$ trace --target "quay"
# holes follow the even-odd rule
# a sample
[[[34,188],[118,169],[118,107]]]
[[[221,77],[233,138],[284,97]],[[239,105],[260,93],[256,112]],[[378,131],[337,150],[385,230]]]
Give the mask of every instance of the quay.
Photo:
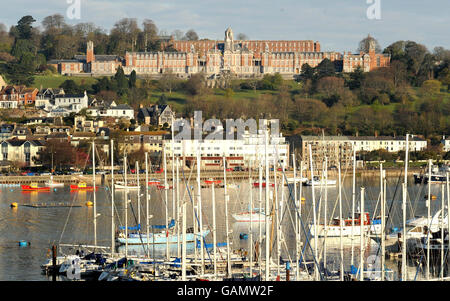
[[[43,184],[50,180],[50,175],[23,176],[0,176],[0,185],[29,184],[34,183]],[[53,181],[66,184],[73,184],[81,182],[92,183],[92,175],[87,174],[85,175],[53,175]],[[257,169],[253,169],[251,172],[247,171],[234,171],[226,172],[227,181],[245,181],[250,177],[254,180],[259,180],[259,174]],[[200,175],[200,180],[204,181],[211,178],[219,180],[223,180],[223,170],[203,170]],[[356,176],[371,177],[379,176],[379,169],[356,169]],[[184,178],[189,181],[196,181],[196,170],[185,169],[179,172],[180,180]],[[96,174],[95,178],[96,184],[100,185],[111,182],[111,174]],[[386,169],[386,177],[398,177],[403,174],[403,169],[394,168],[396,169]],[[164,180],[164,173],[149,173],[148,178],[160,180],[162,184]],[[328,178],[338,177],[338,170],[332,169],[328,171]],[[127,181],[133,182],[137,182],[137,174],[127,174]],[[114,181],[124,181],[124,174],[114,173]],[[410,176],[421,171],[419,168],[410,168],[407,175]],[[167,170],[167,177],[168,181],[172,182],[172,170]],[[140,182],[145,183],[145,173],[139,174]],[[293,170],[285,171],[286,177],[293,177]],[[310,178],[310,171],[308,170],[303,172],[303,176]],[[351,170],[341,171],[342,174],[346,173],[351,174]],[[274,171],[270,171],[270,178],[273,179],[274,175]],[[321,176],[321,172],[314,171],[314,175]],[[283,172],[277,171],[277,176],[281,177]],[[265,170],[263,170],[263,178],[265,174]],[[297,177],[301,176],[297,172]]]

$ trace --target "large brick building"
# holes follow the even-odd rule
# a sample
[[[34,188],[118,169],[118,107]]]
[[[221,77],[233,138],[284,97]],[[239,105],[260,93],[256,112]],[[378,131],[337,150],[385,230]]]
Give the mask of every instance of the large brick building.
[[[210,76],[225,72],[230,73],[242,78],[249,77],[258,77],[268,74],[279,73],[287,78],[300,74],[303,64],[308,64],[312,67],[316,67],[325,59],[331,60],[345,72],[350,72],[360,66],[367,72],[377,68],[389,66],[390,56],[375,53],[375,48],[371,46],[369,53],[354,54],[322,51],[319,42],[310,40],[301,41],[274,40],[256,40],[252,41],[234,40],[233,30],[229,27],[225,32],[225,37],[223,41],[206,40],[192,41],[179,41],[172,38],[162,41],[162,49],[173,49],[169,51],[147,52],[126,52],[124,58],[112,55],[95,55],[92,41],[88,43],[86,56],[77,56],[72,60],[53,61],[61,74],[89,73],[95,75],[103,75],[114,74],[118,66],[122,66],[126,74],[136,71],[139,75],[156,75],[171,72],[181,77],[186,77],[192,74],[202,72]]]

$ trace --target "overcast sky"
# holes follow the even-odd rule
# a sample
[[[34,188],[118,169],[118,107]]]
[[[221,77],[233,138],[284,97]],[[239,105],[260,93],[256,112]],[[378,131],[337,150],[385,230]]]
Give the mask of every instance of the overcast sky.
[[[44,17],[58,13],[64,15],[67,23],[72,24],[83,22],[92,22],[108,31],[112,28],[115,22],[122,18],[136,18],[140,25],[145,18],[153,20],[160,30],[164,30],[170,33],[177,28],[183,31],[194,29],[201,38],[223,39],[225,29],[231,26],[235,34],[244,33],[251,39],[260,40],[314,40],[320,42],[324,51],[355,51],[360,40],[369,34],[377,38],[382,48],[398,40],[412,40],[425,45],[431,50],[438,45],[450,49],[450,0],[444,0],[276,0],[104,0],[14,0],[12,5],[3,5],[0,14],[0,22],[8,26],[14,25],[23,15],[32,15],[37,21],[34,26],[39,26]],[[74,1],[80,1],[80,19],[68,19],[67,10]],[[381,19],[368,19],[367,10],[373,6],[375,1],[379,1],[381,5]]]

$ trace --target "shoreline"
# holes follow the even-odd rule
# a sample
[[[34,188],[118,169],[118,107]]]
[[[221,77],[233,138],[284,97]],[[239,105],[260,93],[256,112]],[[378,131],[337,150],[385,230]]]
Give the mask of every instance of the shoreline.
[[[0,185],[17,184],[26,184],[37,183],[42,184],[50,180],[50,176],[24,176],[0,176]],[[93,183],[92,175],[53,175],[53,181],[66,184],[70,184],[82,182]],[[227,181],[240,180],[245,180],[249,178],[249,171],[239,171],[234,172],[226,172]],[[200,177],[202,181],[212,178],[217,179],[223,179],[223,170],[210,170],[208,171],[202,171]],[[379,177],[380,173],[380,169],[356,169],[356,177]],[[386,177],[397,177],[403,174],[404,168],[387,168],[386,171]],[[111,181],[111,174],[101,174],[96,176],[96,184],[103,184]],[[184,169],[184,176],[192,181],[196,181],[196,171],[188,170]],[[157,179],[162,182],[164,179],[164,173],[149,173],[149,179]],[[420,168],[410,168],[408,171],[408,176],[411,176],[415,173],[419,173],[424,170]],[[328,176],[332,178],[338,176],[338,169],[328,170]],[[114,174],[114,181],[124,181],[124,174]],[[127,174],[128,181],[137,181],[137,175],[135,174]],[[251,179],[258,179],[259,175],[257,170],[253,170],[251,173]],[[352,174],[352,169],[341,170],[341,176]],[[286,177],[293,177],[293,171],[285,171]],[[172,182],[172,174],[169,170],[167,174],[168,181]],[[145,172],[140,175],[140,182],[145,182]],[[310,177],[310,170],[303,172],[303,177]],[[314,176],[321,176],[323,173],[315,171]],[[274,172],[271,171],[270,178],[274,178]],[[183,172],[180,172],[180,179],[183,179]],[[277,170],[277,175],[281,177],[281,172]]]

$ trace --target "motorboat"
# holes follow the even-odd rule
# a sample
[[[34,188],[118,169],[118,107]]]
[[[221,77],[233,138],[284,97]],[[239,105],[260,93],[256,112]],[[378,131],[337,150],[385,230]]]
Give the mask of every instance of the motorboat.
[[[127,185],[126,186],[124,182],[117,182],[114,184],[114,188],[118,190],[121,189],[135,190],[139,189],[139,186],[133,183],[127,183]]]
[[[336,180],[326,179],[328,180],[322,179],[318,176],[314,176],[312,180],[310,180],[308,179],[304,184],[304,185],[309,186],[321,187],[326,186],[334,186],[338,183],[337,182]]]
[[[265,222],[266,218],[266,215],[263,209],[255,208],[255,209],[235,214],[232,214],[233,218],[238,222]],[[268,216],[269,221],[271,221],[271,216]]]
[[[85,182],[81,182],[77,184],[71,184],[70,187],[71,190],[81,190],[85,191],[94,190],[94,186],[88,186]],[[95,190],[99,189],[98,188],[96,185]]]
[[[47,186],[43,187],[39,187],[38,184],[38,183],[32,183],[29,185],[21,185],[22,190],[25,191],[49,191],[50,189],[51,188]]]

